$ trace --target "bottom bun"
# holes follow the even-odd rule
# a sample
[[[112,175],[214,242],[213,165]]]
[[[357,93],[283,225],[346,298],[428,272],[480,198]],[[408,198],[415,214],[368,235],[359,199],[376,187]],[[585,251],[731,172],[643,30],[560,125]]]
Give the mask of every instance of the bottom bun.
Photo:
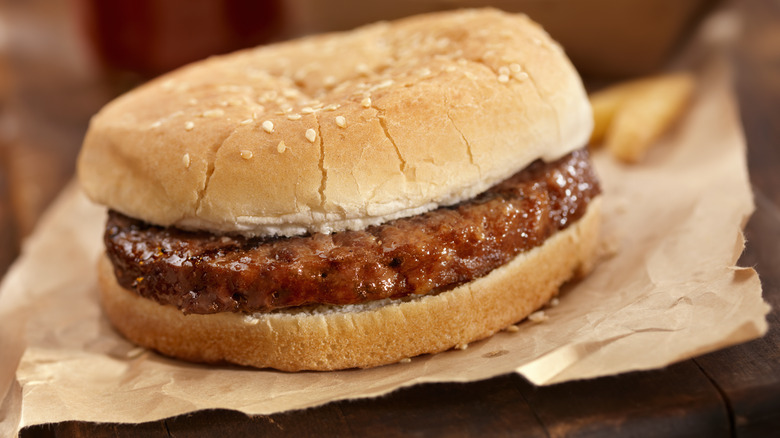
[[[485,338],[510,325],[523,319],[557,294],[560,286],[569,279],[587,273],[593,265],[598,237],[601,198],[590,202],[587,213],[578,221],[549,238],[543,245],[521,254],[505,265],[476,280],[440,294],[401,300],[389,300],[361,305],[331,306],[322,305],[249,315],[237,313],[197,314],[186,315],[174,307],[143,298],[118,285],[107,257],[101,259],[99,273],[103,308],[114,326],[131,341],[170,356],[198,362],[228,362],[262,368],[268,367],[286,371],[364,368],[388,364],[422,354],[440,352]]]

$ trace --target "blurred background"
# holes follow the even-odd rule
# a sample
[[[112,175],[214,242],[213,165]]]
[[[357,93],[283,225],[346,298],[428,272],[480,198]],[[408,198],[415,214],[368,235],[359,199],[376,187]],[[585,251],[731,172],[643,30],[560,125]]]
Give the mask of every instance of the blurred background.
[[[561,43],[589,84],[596,84],[664,70],[702,19],[724,3],[714,0],[403,0],[380,2],[345,0],[0,0],[0,249],[0,276],[18,253],[21,240],[30,233],[44,209],[73,176],[75,159],[90,116],[110,99],[144,81],[189,62],[212,55],[318,32],[349,29],[361,24],[437,10],[471,6],[493,6],[510,11],[523,11],[539,22]],[[774,0],[731,1],[756,16]],[[765,50],[780,46],[780,38],[775,31]],[[779,9],[778,1],[770,8]]]

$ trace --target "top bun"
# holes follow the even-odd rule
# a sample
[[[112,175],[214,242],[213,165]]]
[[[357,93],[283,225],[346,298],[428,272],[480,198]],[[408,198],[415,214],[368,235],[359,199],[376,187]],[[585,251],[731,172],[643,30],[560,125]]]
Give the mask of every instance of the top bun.
[[[357,229],[398,217],[407,216],[470,198],[511,175],[538,158],[553,160],[585,144],[592,128],[591,109],[579,77],[560,47],[536,24],[525,16],[486,9],[429,14],[366,26],[350,32],[315,36],[211,58],[185,67],[150,82],[112,101],[92,119],[77,166],[81,182],[89,197],[127,215],[159,225],[250,235],[296,234]]]

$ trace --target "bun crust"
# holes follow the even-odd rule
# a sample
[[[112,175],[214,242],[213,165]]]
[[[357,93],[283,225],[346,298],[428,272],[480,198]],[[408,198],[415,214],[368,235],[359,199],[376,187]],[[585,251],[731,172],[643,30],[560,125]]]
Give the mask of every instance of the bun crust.
[[[251,235],[292,234],[356,229],[467,199],[511,175],[537,158],[555,159],[585,144],[592,126],[590,106],[577,73],[556,43],[528,17],[486,9],[424,15],[389,23],[379,23],[345,33],[328,34],[211,58],[161,77],[113,101],[93,118],[77,165],[81,182],[89,197],[123,213],[158,225]]]
[[[120,287],[115,280],[110,262],[104,256],[99,263],[102,304],[106,314],[117,329],[133,342],[182,359],[204,362],[228,362],[262,368],[268,367],[286,371],[364,368],[387,364],[422,354],[439,352],[484,338],[526,317],[557,294],[560,286],[567,280],[587,273],[593,266],[599,231],[601,198],[595,198],[580,220],[548,239],[543,245],[521,255],[486,276],[447,292],[402,302],[387,302],[358,306],[329,306],[264,314],[247,315],[231,313],[185,315],[173,306],[161,305]]]

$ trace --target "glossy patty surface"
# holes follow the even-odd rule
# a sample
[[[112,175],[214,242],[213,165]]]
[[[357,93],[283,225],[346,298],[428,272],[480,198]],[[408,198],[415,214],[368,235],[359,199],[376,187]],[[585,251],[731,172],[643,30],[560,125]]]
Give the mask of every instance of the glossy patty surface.
[[[109,212],[104,241],[120,285],[144,297],[175,306],[186,313],[261,312],[282,308],[315,304],[359,304],[381,299],[440,292],[483,276],[525,251],[540,245],[550,236],[579,219],[585,212],[590,201],[601,192],[586,150],[578,150],[552,163],[537,162],[471,200],[416,216],[396,220],[363,230],[285,238],[242,238],[153,226],[113,211]]]

